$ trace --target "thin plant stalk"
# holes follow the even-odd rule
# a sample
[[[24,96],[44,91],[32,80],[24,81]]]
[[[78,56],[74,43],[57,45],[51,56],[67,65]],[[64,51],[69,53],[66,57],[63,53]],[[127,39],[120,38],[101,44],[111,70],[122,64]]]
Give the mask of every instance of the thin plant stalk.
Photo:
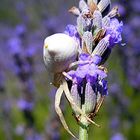
[[[81,116],[81,123],[79,125],[79,140],[88,140],[88,129],[89,129],[87,120],[86,119],[84,116]],[[85,105],[82,105],[82,109],[85,113]]]

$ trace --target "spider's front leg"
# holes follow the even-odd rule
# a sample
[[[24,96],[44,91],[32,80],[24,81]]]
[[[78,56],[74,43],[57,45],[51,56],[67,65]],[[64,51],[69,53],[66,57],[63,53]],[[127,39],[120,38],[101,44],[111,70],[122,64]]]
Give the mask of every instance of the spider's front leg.
[[[78,140],[78,138],[76,138],[76,137],[70,130],[66,122],[61,109],[60,107],[60,103],[62,95],[64,90],[63,89],[63,85],[60,85],[60,86],[57,91],[55,97],[55,107],[56,113],[57,113],[59,117],[61,122],[68,133],[74,137],[74,138]]]

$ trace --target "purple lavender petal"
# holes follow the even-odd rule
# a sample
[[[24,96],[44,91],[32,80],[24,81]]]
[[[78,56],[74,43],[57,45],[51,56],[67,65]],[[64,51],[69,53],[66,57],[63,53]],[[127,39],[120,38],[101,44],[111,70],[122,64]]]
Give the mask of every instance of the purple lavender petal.
[[[98,55],[94,55],[93,58],[93,63],[97,65],[101,62],[101,56]]]
[[[107,74],[103,71],[98,69],[96,72],[98,75],[98,77],[99,75],[101,79],[103,79],[107,77]]]
[[[79,55],[79,60],[81,61],[85,61],[89,59],[89,55],[85,53],[83,53]]]
[[[99,91],[101,95],[107,95],[108,93],[107,81],[105,80],[103,80],[99,82],[97,86],[97,90]]]
[[[120,43],[122,40],[122,36],[121,35],[122,31],[123,23],[118,21],[118,19],[114,18],[112,19],[111,19],[110,23],[110,27],[108,27],[106,32],[106,36],[109,35],[110,35],[110,40],[109,38],[110,44],[110,48],[111,48],[116,44]]]
[[[66,26],[64,33],[72,37],[73,37],[77,34],[77,30],[75,26],[70,24]]]

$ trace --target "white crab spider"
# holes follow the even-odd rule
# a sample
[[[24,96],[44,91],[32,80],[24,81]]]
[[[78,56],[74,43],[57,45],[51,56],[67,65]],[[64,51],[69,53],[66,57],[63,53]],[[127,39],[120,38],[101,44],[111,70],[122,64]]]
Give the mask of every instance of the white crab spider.
[[[44,52],[43,50],[44,56],[44,60],[46,67],[50,72],[54,73],[58,73],[63,71],[67,69],[70,63],[71,63],[76,60],[77,55],[78,51],[78,45],[73,38],[65,34],[59,33],[52,35],[46,38],[44,42]]]
[[[71,37],[65,34],[59,33],[57,33],[46,38],[44,42],[43,54],[44,62],[48,71],[48,72],[53,74],[53,76],[57,75],[57,77],[54,81],[54,84],[58,82],[59,80],[59,85],[58,89],[56,93],[55,100],[55,109],[64,127],[71,135],[77,139],[74,135],[69,129],[67,125],[62,112],[60,108],[60,103],[62,94],[65,93],[66,97],[70,103],[77,111],[80,114],[85,116],[87,120],[94,124],[95,124],[91,119],[87,117],[83,111],[76,105],[71,96],[66,80],[64,79],[63,72],[65,73],[66,70],[68,70],[71,63],[76,61],[76,58],[78,54],[78,43]],[[59,78],[60,76],[61,78],[61,79]],[[58,81],[55,80],[57,79]]]

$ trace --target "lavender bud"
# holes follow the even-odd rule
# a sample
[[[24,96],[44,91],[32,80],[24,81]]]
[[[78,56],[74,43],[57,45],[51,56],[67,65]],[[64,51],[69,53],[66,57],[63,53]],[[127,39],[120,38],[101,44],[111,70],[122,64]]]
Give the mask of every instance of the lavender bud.
[[[77,27],[78,33],[82,36],[84,32],[84,30],[86,26],[86,22],[82,15],[80,15],[77,19]]]
[[[83,35],[83,40],[85,43],[88,51],[91,55],[92,51],[93,41],[92,33],[88,31],[86,31]]]
[[[106,16],[102,19],[102,23],[103,27],[109,27],[110,25],[110,18],[107,16]]]
[[[69,12],[77,16],[81,15],[80,14],[80,12],[78,8],[74,6],[70,9],[69,8]]]
[[[80,15],[77,19],[77,29],[80,35],[82,35],[84,31],[84,28],[85,22],[84,18]]]
[[[79,5],[80,10],[83,11],[87,10],[88,8],[88,6],[84,0],[80,0]]]
[[[96,5],[98,2],[98,0],[92,0]]]
[[[94,31],[95,36],[96,34],[96,33],[102,29],[102,16],[100,11],[96,10],[95,10],[93,14],[93,25],[95,30]]]
[[[107,7],[111,5],[111,1],[109,0],[102,0],[98,3],[98,7],[101,12],[103,12]]]
[[[96,104],[96,94],[93,89],[90,82],[88,82],[86,83],[85,94],[85,110],[86,114],[87,114],[91,113],[94,109]]]
[[[79,108],[81,107],[81,101],[80,94],[78,90],[78,84],[77,83],[73,83],[72,87],[71,88],[71,95],[74,101]],[[73,109],[76,115],[80,115],[79,114],[75,109],[74,106]]]
[[[109,46],[109,37],[108,36],[104,38],[98,43],[98,44],[94,50],[92,54],[92,55],[96,54],[97,55],[102,56],[106,50]]]

